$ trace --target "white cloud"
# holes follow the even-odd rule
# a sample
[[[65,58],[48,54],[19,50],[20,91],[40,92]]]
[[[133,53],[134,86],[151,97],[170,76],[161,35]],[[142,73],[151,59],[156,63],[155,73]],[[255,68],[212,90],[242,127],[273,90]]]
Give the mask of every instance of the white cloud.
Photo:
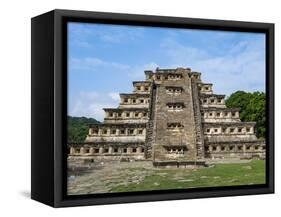
[[[79,73],[82,71],[101,71],[101,68],[106,69],[110,71],[115,71],[119,73],[123,73],[122,76],[128,76],[128,78],[124,77],[124,79],[130,79],[143,80],[144,78],[144,70],[154,70],[158,67],[160,67],[157,63],[153,62],[148,63],[141,65],[129,65],[121,63],[115,62],[106,61],[99,58],[93,57],[86,57],[84,58],[71,58],[69,62],[69,67],[70,69],[78,71]]]
[[[144,70],[153,70],[153,71],[158,67],[160,66],[157,63],[151,62],[140,66],[135,66],[131,67],[131,68],[128,73],[128,77],[132,79],[143,80],[144,78]]]
[[[119,93],[115,92],[110,92],[108,95],[115,101],[119,101],[120,99]]]
[[[93,35],[97,36],[98,37],[103,41],[111,43],[122,43],[125,41],[134,41],[138,40],[143,36],[144,30],[143,28],[139,27],[129,27],[129,26],[124,29],[124,27],[112,26],[110,27],[98,29],[95,29],[95,31],[93,31]]]
[[[232,45],[225,55],[221,55],[217,54],[215,55],[207,53],[206,50],[183,45],[171,39],[165,39],[161,46],[163,49],[163,55],[165,55],[171,60],[169,67],[189,67],[193,70],[202,72],[202,81],[214,83],[214,91],[228,95],[238,90],[253,91],[265,91],[265,46],[262,40],[241,41],[238,43]]]
[[[69,115],[81,117],[81,116],[90,117],[97,119],[99,121],[103,122],[104,117],[104,113],[103,108],[114,108],[118,106],[119,102],[111,96],[117,96],[112,93],[103,93],[92,91],[91,92],[81,91],[79,94],[70,99],[71,103],[70,102]]]
[[[170,62],[174,62],[174,64],[178,64],[179,66],[177,67],[182,67],[186,65],[187,64],[191,64],[192,62],[200,60],[205,59],[209,56],[208,55],[205,50],[200,49],[189,46],[187,46],[183,45],[176,41],[170,38],[166,38],[168,39],[164,39],[159,46],[163,49],[162,54],[164,55],[166,54],[169,58]]]
[[[125,41],[133,41],[141,39],[144,34],[145,29],[142,27],[119,26],[98,24],[81,24],[71,23],[69,30],[72,36],[83,41],[84,42],[88,42],[88,40],[92,40],[94,37],[97,38],[102,41],[110,43],[122,43]]]
[[[107,92],[87,91],[83,91],[74,94],[69,97],[69,115],[74,116],[80,116],[91,117],[96,119],[102,122],[104,118],[104,113],[103,108],[114,108],[118,107],[120,101],[120,97],[119,92],[109,91]],[[111,70],[117,71],[113,69],[119,69],[118,73],[123,72],[125,76],[124,79],[130,81],[128,82],[131,86],[131,81],[136,80],[144,80],[144,70],[154,70],[158,65],[152,62],[141,66],[130,66],[124,65],[117,63],[110,63],[102,60],[98,58],[91,58],[75,59],[71,59],[72,69],[75,69],[79,71],[84,70],[95,70],[100,69],[100,66],[107,66]]]
[[[74,39],[69,42],[71,47],[72,46],[78,47],[84,49],[91,49],[93,51],[94,46],[93,44],[88,42],[89,41],[83,40],[81,38],[79,39]]]
[[[94,71],[95,70],[99,67],[104,67],[102,68],[109,67],[113,70],[115,69],[122,70],[126,70],[130,68],[130,66],[125,64],[114,62],[106,61],[99,58],[93,57],[87,57],[83,58],[71,58],[69,62],[69,68],[79,70],[90,70]]]

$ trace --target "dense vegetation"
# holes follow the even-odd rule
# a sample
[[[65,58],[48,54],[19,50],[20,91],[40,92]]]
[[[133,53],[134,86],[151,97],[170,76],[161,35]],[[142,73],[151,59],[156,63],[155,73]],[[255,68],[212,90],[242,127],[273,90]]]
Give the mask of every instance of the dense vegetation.
[[[257,136],[260,138],[265,138],[266,124],[266,116],[265,112],[266,108],[265,109],[266,101],[265,103],[266,98],[265,93],[261,92],[253,92],[253,93],[241,91],[237,91],[229,96],[226,100],[226,106],[230,108],[232,107],[236,107],[241,108],[240,115],[241,120],[244,121],[253,121],[257,123],[256,126]]]
[[[93,118],[79,117],[74,117],[68,116],[68,142],[84,142],[85,138],[88,133],[89,128],[89,124],[100,123],[100,122]]]

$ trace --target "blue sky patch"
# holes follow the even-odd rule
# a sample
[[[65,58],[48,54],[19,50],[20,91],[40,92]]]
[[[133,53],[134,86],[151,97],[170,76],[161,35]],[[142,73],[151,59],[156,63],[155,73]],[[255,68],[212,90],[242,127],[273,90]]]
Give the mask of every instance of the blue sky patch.
[[[144,80],[144,70],[153,70],[157,67],[164,68],[188,67],[195,71],[202,72],[202,82],[213,83],[214,93],[229,95],[238,90],[251,91],[265,91],[265,34],[259,33],[249,33],[182,29],[150,27],[79,23],[69,22],[68,28],[68,114],[74,116],[81,116],[92,117],[102,121],[104,116],[103,107],[117,107],[119,103],[119,93],[129,92],[133,91],[132,80]]]

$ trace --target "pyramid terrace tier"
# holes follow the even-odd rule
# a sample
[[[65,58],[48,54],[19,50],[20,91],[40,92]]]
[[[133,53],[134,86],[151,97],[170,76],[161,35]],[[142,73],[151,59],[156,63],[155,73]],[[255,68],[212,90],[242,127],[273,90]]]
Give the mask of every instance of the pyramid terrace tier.
[[[136,93],[144,93],[149,94],[151,90],[152,86],[152,82],[150,81],[134,81],[133,84],[134,88],[133,92]]]
[[[148,122],[149,113],[148,108],[104,108],[105,114],[104,123],[129,123],[144,123]]]
[[[217,108],[212,107],[208,108],[201,108],[201,114],[203,123],[204,122],[240,122],[239,111],[241,110],[238,108]]]
[[[221,123],[204,123],[203,125],[204,139],[206,142],[225,142],[246,141],[256,141],[257,139],[256,135],[255,134],[255,122],[249,122],[231,123],[227,123],[223,122]]]
[[[263,140],[249,140],[247,141],[219,141],[215,142],[205,141],[204,145],[205,153],[205,157],[212,159],[225,159],[229,158],[234,159],[232,158],[245,159],[251,159],[255,158],[260,159],[265,159],[265,152],[266,148],[265,141]]]
[[[216,136],[214,135],[254,135],[255,133],[255,128],[256,122],[231,122],[233,123],[227,122],[219,122],[215,123],[211,122],[205,122],[203,123],[204,135]]]
[[[138,142],[144,142],[146,137],[146,130],[147,124],[145,123],[135,123],[117,124],[106,123],[102,124],[91,124],[89,127],[89,132],[84,142]]]
[[[200,94],[212,95],[213,93],[213,89],[212,91],[213,84],[211,83],[200,83],[200,82],[196,85],[198,85],[198,89],[200,92]]]
[[[205,108],[214,107],[221,108],[225,108],[225,95],[219,94],[209,94],[201,93],[199,97],[200,99],[200,101],[201,107]]]
[[[121,101],[119,107],[120,108],[147,108],[149,107],[150,99],[150,94],[148,93],[121,93],[120,95]]]
[[[197,72],[191,72],[191,69],[189,68],[185,68],[167,69],[161,69],[157,68],[155,72],[149,70],[145,71],[146,79],[146,81],[153,81],[157,84],[160,84],[164,82],[171,81],[175,82],[181,80],[186,76],[188,76],[197,80],[197,81],[201,81],[201,73]]]
[[[117,158],[115,159],[120,159],[120,157],[128,157],[138,159],[144,159],[145,157],[145,151],[146,147],[144,142],[134,143],[129,142],[125,143],[115,142],[86,142],[84,143],[69,143],[68,146],[68,151],[69,157],[92,157],[104,159],[108,158],[112,160],[112,159]]]

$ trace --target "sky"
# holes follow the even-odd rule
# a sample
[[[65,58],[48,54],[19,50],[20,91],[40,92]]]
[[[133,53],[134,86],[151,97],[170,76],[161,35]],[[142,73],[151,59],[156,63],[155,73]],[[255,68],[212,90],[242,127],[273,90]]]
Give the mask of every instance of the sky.
[[[213,83],[213,89],[215,93],[229,95],[234,92],[240,90],[251,92],[256,91],[265,91],[265,33],[252,33],[217,31],[150,27],[98,24],[69,22],[67,28],[68,34],[68,115],[91,117],[103,122],[104,114],[103,108],[113,108],[119,106],[119,93],[129,93],[133,91],[132,81],[145,80],[144,70],[153,70],[157,68],[173,68],[182,67],[191,69],[202,73],[201,78],[203,82]]]

